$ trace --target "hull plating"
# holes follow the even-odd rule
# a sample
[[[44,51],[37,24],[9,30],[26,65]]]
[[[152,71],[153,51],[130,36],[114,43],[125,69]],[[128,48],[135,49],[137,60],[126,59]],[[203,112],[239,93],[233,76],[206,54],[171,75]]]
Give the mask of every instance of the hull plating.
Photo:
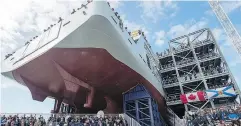
[[[62,99],[66,102],[71,104],[75,106],[82,112],[84,111],[89,112],[95,112],[98,110],[104,109],[108,112],[112,113],[121,112],[123,103],[122,98],[122,93],[128,90],[132,87],[138,84],[142,84],[145,86],[158,102],[160,107],[163,112],[165,107],[163,98],[157,90],[153,87],[151,83],[144,78],[139,74],[124,64],[114,58],[104,49],[94,48],[72,49],[57,48],[53,48],[46,53],[25,65],[13,71],[13,75],[16,80],[21,83],[25,83],[30,90],[32,94],[33,99],[37,100],[42,101],[48,96],[54,97],[57,99]],[[92,92],[91,88],[95,89],[93,98],[88,98],[90,92]],[[92,103],[92,104],[88,106],[84,104]]]

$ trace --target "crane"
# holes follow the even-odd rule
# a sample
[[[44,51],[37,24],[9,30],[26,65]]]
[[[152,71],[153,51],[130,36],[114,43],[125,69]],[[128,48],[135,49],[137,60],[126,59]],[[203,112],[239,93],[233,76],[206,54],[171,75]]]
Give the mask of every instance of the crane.
[[[238,54],[239,54],[240,58],[241,58],[241,38],[239,34],[235,28],[227,15],[220,4],[217,0],[210,0],[208,1],[212,9],[222,26],[226,33],[232,41],[233,42],[231,42]]]

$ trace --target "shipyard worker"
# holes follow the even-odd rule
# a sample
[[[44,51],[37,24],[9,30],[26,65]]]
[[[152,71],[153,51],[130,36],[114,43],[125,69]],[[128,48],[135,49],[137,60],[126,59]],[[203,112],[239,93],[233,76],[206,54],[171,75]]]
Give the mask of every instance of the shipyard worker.
[[[119,15],[118,17],[119,21],[119,25],[123,33],[124,30],[123,29],[123,22],[121,18],[120,17]]]
[[[218,72],[218,73],[222,73],[222,70],[220,66],[217,66],[216,68]]]
[[[193,71],[194,77],[197,78],[197,74],[196,71]]]
[[[226,110],[225,111],[223,107],[221,108],[220,109],[220,110],[218,114],[219,118],[219,120],[223,120],[222,121],[226,119],[227,119],[228,114]]]
[[[63,18],[59,17],[58,23],[62,21],[62,19]]]
[[[73,11],[70,13],[73,14],[76,12],[74,8]]]
[[[104,112],[101,110],[97,112],[97,117],[99,118],[104,117]]]
[[[64,111],[64,105],[65,104],[61,103],[60,112],[63,113]]]
[[[188,74],[190,80],[192,80],[192,74]]]
[[[228,118],[229,119],[232,121],[232,125],[238,125],[239,126],[240,124],[239,120],[238,122],[239,116],[238,115],[234,110],[230,109],[229,111]]]

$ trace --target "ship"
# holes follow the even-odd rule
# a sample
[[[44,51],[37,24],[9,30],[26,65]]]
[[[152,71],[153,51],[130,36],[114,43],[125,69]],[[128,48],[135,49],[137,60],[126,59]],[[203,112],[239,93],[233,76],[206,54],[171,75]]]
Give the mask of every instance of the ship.
[[[140,84],[144,86],[157,103],[159,111],[164,120],[168,120],[168,108],[166,104],[164,93],[158,72],[158,63],[144,34],[140,29],[134,32],[130,32],[127,27],[123,27],[123,22],[113,8],[111,8],[108,2],[99,2],[88,1],[79,8],[74,9],[68,17],[64,18],[60,17],[57,22],[44,29],[42,34],[34,37],[25,43],[26,44],[9,55],[8,53],[2,63],[2,75],[14,80],[27,87],[30,91],[33,99],[39,101],[43,101],[48,97],[56,99],[55,107],[53,112],[58,113],[62,102],[73,106],[77,109],[76,113],[95,113],[100,110],[102,110],[107,113],[123,113],[123,93]]]

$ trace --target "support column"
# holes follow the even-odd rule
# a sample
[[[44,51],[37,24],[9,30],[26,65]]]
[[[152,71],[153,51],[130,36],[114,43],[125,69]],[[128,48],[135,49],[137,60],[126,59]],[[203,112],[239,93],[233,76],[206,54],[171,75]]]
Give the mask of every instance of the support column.
[[[221,58],[225,65],[225,66],[227,69],[229,73],[230,77],[234,84],[235,89],[237,90],[239,95],[241,95],[241,92],[233,75],[229,67],[225,58],[224,59],[224,55],[223,55],[221,50],[216,41],[216,40],[213,35],[211,31],[210,30],[209,28],[208,30],[208,34],[210,34],[214,42],[215,46],[217,49],[219,53],[220,56],[221,54]]]
[[[58,113],[60,109],[61,104],[63,100],[62,99],[58,99],[57,101],[56,99],[57,103],[55,107],[54,113]]]
[[[55,112],[56,108],[57,100],[55,98],[54,109],[53,109]]]
[[[188,43],[190,45],[191,49],[192,52],[196,63],[198,67],[198,69],[201,75],[202,80],[204,84],[206,90],[208,90],[208,88],[205,77],[204,78],[203,72],[201,68],[200,63],[196,55],[195,49],[194,48],[191,42],[190,41],[189,35],[188,37],[187,35]],[[210,101],[212,108],[215,108],[213,101]]]
[[[67,113],[67,105],[64,105],[64,112]]]
[[[84,107],[89,108],[91,108],[93,103],[94,96],[95,92],[95,90],[92,86],[89,93],[88,91],[88,94],[86,100],[86,104],[85,102]]]
[[[138,121],[140,121],[139,118],[139,111],[138,100],[135,100],[135,104],[136,114],[136,121],[140,122]]]
[[[153,112],[152,103],[151,98],[148,98],[149,111],[150,113],[151,126],[155,126],[155,123],[154,125],[155,121],[154,123]]]
[[[184,94],[184,92],[181,81],[180,82],[180,77],[177,67],[174,55],[173,50],[170,44],[170,41],[169,44],[168,42],[171,53],[174,65],[177,76],[179,85],[181,92],[181,94]],[[186,104],[184,104],[185,110],[186,111],[188,111],[188,108]]]
[[[63,113],[64,109],[64,104],[62,102],[61,105],[60,112]]]

